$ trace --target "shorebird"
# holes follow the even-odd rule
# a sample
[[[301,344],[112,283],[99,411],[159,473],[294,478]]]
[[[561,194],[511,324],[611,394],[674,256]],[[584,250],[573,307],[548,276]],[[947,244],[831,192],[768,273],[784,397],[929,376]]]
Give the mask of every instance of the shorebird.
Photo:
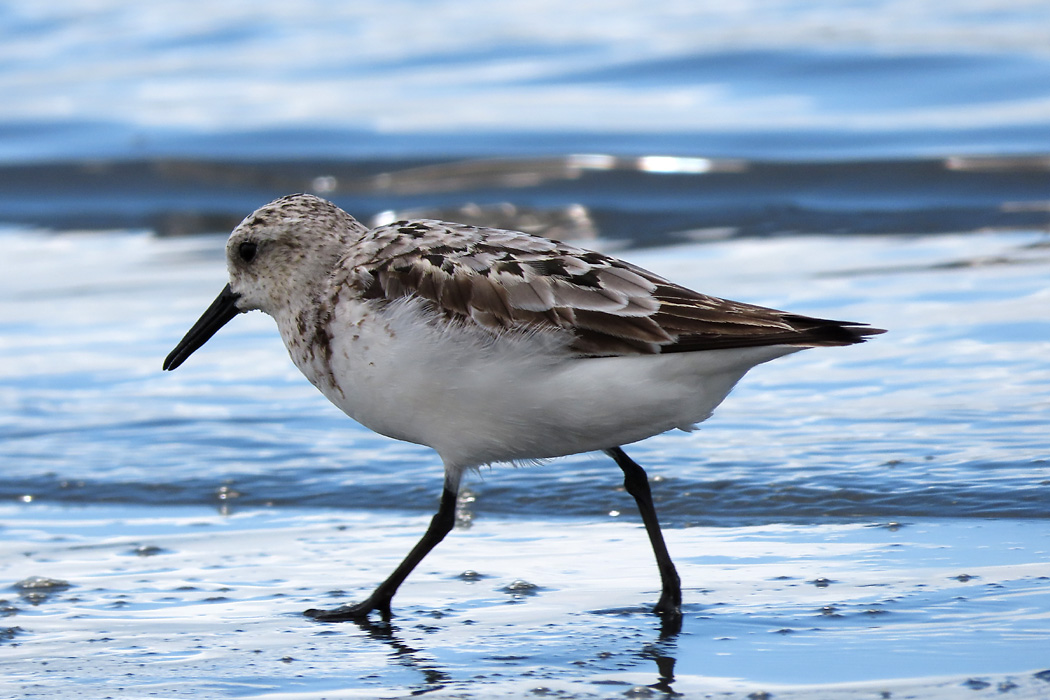
[[[176,369],[226,323],[244,311],[260,310],[272,316],[294,364],[328,399],[353,419],[377,433],[434,448],[444,463],[444,485],[440,505],[424,535],[397,568],[363,602],[303,613],[320,621],[362,620],[374,611],[388,619],[394,594],[411,571],[453,529],[458,490],[464,471],[492,463],[540,460],[589,451],[605,451],[623,471],[625,488],[636,501],[658,565],[662,592],[653,611],[666,618],[680,618],[681,583],[662,536],[645,471],[621,447],[674,428],[690,430],[710,414],[751,367],[805,348],[852,345],[883,331],[863,324],[814,318],[709,296],[689,290],[628,262],[527,233],[428,220],[399,221],[370,230],[332,203],[308,194],[293,194],[259,208],[233,230],[226,248],[230,282],[164,361],[164,370]]]

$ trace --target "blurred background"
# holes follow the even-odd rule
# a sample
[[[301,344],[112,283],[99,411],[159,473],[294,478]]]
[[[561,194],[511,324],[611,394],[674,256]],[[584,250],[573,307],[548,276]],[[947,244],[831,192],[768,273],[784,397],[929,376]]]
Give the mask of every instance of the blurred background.
[[[68,502],[223,503],[347,505],[388,503],[429,512],[438,468],[429,450],[389,443],[353,426],[315,394],[290,365],[268,318],[240,318],[176,374],[159,373],[161,360],[224,282],[224,237],[249,211],[295,190],[321,193],[368,223],[419,215],[522,229],[616,252],[701,291],[827,317],[865,321],[892,331],[864,348],[763,368],[718,415],[728,433],[693,445],[679,437],[644,444],[686,484],[666,495],[668,516],[680,522],[836,515],[894,512],[1050,514],[1030,475],[1046,450],[1036,413],[1048,405],[1047,231],[1050,226],[1050,4],[1017,0],[825,2],[523,2],[151,2],[60,0],[0,6],[0,402],[7,498]],[[579,513],[602,513],[619,480],[599,459],[577,456],[570,469],[602,485],[579,498],[570,479],[564,496]],[[495,510],[534,514],[533,476],[526,470],[478,485]],[[835,403],[846,412],[800,436],[800,424]],[[742,427],[782,431],[756,446],[732,416],[747,416]],[[952,467],[930,474],[930,454],[942,454]],[[887,472],[879,465],[913,457],[920,464]],[[375,492],[347,502],[346,486]],[[344,468],[377,460],[383,465],[365,472]],[[801,476],[808,455],[820,468]]]
[[[268,318],[241,318],[179,372],[161,376],[159,362],[223,284],[223,238],[242,217],[273,198],[295,191],[315,191],[371,223],[418,215],[522,229],[617,252],[702,291],[824,316],[865,321],[892,331],[861,349],[776,365],[718,413],[728,434],[694,444],[674,437],[646,442],[649,463],[669,465],[683,483],[663,496],[671,522],[894,513],[1050,515],[1038,483],[1046,445],[1036,415],[1048,405],[1046,272],[1050,213],[1050,4],[1017,0],[816,2],[461,2],[152,2],[60,0],[0,4],[0,343],[6,498],[69,502],[304,504],[347,506],[346,487],[375,491],[350,503],[431,510],[438,470],[430,451],[386,442],[353,426],[311,391],[288,362]],[[579,497],[570,478],[563,499],[580,514],[604,513],[617,476],[592,456],[569,460],[576,479],[601,485]],[[535,514],[532,473],[518,471],[479,485],[491,509]],[[770,442],[754,446],[746,435],[765,419]],[[814,424],[814,415],[835,404],[846,413]],[[915,458],[916,467],[881,467]],[[950,466],[930,473],[934,456]],[[379,461],[370,471],[343,468]]]
[[[291,191],[313,191],[333,198],[362,219],[404,209],[523,227],[557,226],[556,233],[658,243],[695,229],[760,235],[789,232],[884,233],[975,230],[986,227],[1045,225],[1050,122],[1050,4],[1023,0],[805,2],[772,0],[720,3],[689,0],[558,3],[536,0],[501,3],[403,0],[331,2],[156,2],[144,5],[117,0],[60,0],[43,4],[3,2],[0,12],[0,222],[59,230],[134,228],[162,235],[226,231],[257,205]]]
[[[314,393],[291,366],[269,320],[253,313],[233,323],[178,373],[160,373],[160,361],[224,283],[224,236],[249,212],[276,197],[300,190],[326,195],[365,222],[424,216],[522,229],[613,251],[704,292],[816,315],[868,322],[892,332],[859,349],[802,355],[755,371],[708,426],[726,434],[653,439],[638,448],[681,481],[663,497],[669,522],[756,521],[828,516],[1021,514],[1047,517],[1044,416],[1050,398],[1048,289],[1050,209],[1050,3],[1017,0],[825,2],[504,2],[151,2],[58,0],[0,5],[0,414],[6,498],[67,502],[275,504],[432,509],[439,466],[429,450],[390,443],[354,426]],[[606,513],[619,481],[599,457],[568,459],[563,512]],[[488,509],[527,515],[546,508],[529,469],[477,484]],[[769,439],[756,444],[748,436],[759,427]]]

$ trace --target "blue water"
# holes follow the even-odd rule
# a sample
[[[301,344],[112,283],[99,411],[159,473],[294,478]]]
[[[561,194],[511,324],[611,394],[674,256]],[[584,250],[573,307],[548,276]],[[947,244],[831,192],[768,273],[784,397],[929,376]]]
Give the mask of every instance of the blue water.
[[[398,507],[429,510],[437,468],[433,454],[373,437],[337,415],[295,375],[263,319],[229,331],[184,371],[163,377],[155,366],[223,281],[220,236],[171,241],[154,236],[225,233],[252,208],[289,191],[318,190],[364,220],[405,211],[526,227],[617,251],[704,291],[888,327],[892,333],[862,349],[813,353],[759,370],[698,437],[665,438],[637,450],[672,481],[661,506],[670,523],[834,517],[974,516],[1047,517],[1045,443],[1040,432],[1047,391],[1044,234],[1050,219],[1050,56],[1034,32],[1043,11],[1024,2],[979,13],[921,5],[902,33],[894,4],[784,6],[744,23],[730,11],[687,3],[624,10],[624,21],[640,22],[625,40],[620,22],[565,23],[552,35],[542,9],[417,5],[289,13],[278,4],[140,8],[98,2],[90,12],[58,2],[45,10],[8,6],[0,23],[0,185],[0,216],[9,253],[3,257],[4,478],[0,495],[72,502],[207,503],[224,483],[236,483],[242,503],[374,507],[396,492]],[[618,481],[601,457],[581,456],[534,470],[495,473],[474,485],[497,513],[605,513]],[[746,269],[768,253],[746,240],[774,238],[788,256],[820,257],[812,269],[772,264],[757,281]],[[248,377],[225,369],[223,341],[259,358]],[[752,446],[746,454],[725,450],[743,434]],[[915,406],[910,391],[941,397]],[[820,368],[829,363],[843,375],[832,382]],[[739,255],[738,269],[712,269]]]
[[[1050,236],[1050,5],[1000,0],[953,6],[933,2],[773,3],[750,9],[688,1],[561,4],[453,2],[323,3],[75,2],[0,4],[0,497],[31,519],[34,508],[210,508],[222,513],[431,513],[440,488],[441,466],[433,452],[372,435],[332,408],[292,367],[268,317],[240,317],[175,373],[161,373],[161,361],[224,283],[224,235],[251,210],[290,191],[316,191],[368,222],[408,213],[535,230],[614,253],[703,292],[810,314],[871,323],[890,332],[859,347],[808,351],[754,370],[698,433],[662,435],[627,449],[649,470],[662,519],[671,529],[927,522],[1009,522],[1012,533],[1050,516]],[[634,517],[614,467],[602,455],[579,455],[528,468],[494,467],[468,479],[474,517],[605,521]],[[1017,657],[1006,640],[996,658]]]

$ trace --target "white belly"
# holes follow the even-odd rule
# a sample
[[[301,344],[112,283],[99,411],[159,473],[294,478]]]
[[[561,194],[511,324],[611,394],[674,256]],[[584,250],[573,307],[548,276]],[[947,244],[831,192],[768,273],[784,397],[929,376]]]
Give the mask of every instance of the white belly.
[[[801,348],[783,346],[600,358],[575,358],[566,350],[566,338],[553,334],[491,336],[483,331],[427,322],[419,305],[408,302],[388,306],[383,318],[372,315],[364,302],[341,303],[332,322],[331,350],[326,366],[317,359],[307,360],[288,347],[299,368],[335,404],[362,425],[387,436],[433,447],[449,468],[465,468],[493,462],[547,458],[628,444],[676,427],[686,429],[707,418],[749,368]]]

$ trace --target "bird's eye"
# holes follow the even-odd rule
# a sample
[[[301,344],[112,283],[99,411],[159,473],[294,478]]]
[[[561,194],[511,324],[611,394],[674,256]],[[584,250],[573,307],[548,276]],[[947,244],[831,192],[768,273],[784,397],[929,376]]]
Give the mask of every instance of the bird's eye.
[[[243,261],[249,263],[254,259],[257,251],[257,243],[246,241],[240,244],[238,250],[238,254]]]

